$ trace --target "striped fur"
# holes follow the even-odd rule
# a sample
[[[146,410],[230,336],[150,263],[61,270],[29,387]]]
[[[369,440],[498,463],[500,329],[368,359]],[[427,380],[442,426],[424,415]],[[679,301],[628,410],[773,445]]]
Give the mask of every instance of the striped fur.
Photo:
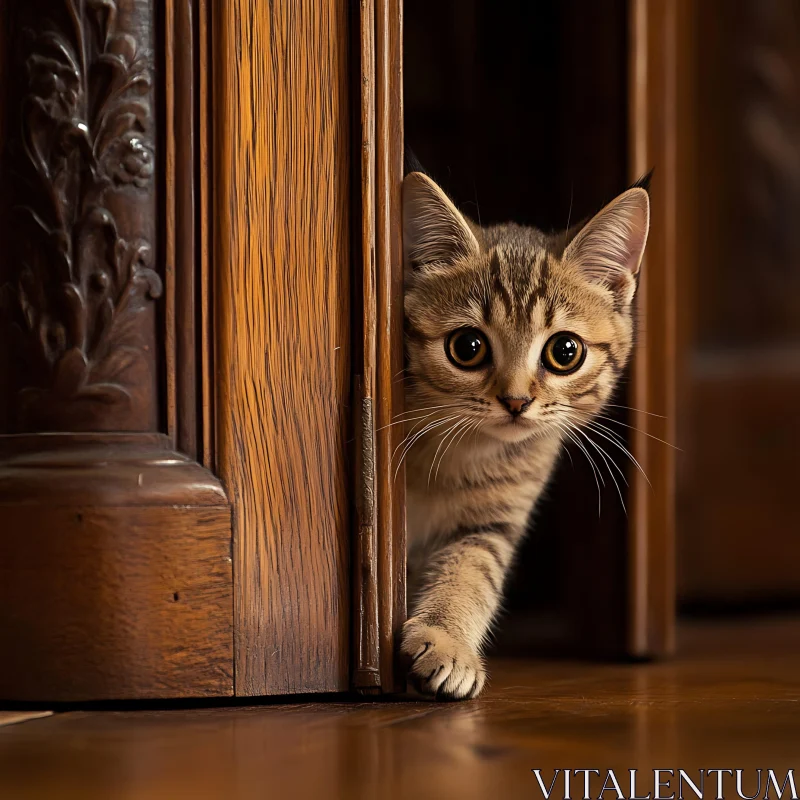
[[[443,699],[462,699],[479,695],[486,678],[480,653],[501,602],[503,586],[530,514],[549,479],[567,433],[567,426],[590,422],[609,400],[632,348],[632,302],[649,223],[649,203],[646,190],[636,187],[627,191],[576,231],[551,235],[512,224],[482,228],[463,217],[435,183],[421,173],[411,173],[404,181],[404,240],[406,276],[407,391],[406,438],[397,455],[407,464],[410,615],[402,633],[401,650],[408,662],[410,679],[421,692]],[[587,351],[582,365],[569,375],[553,374],[543,367],[542,351],[551,334],[567,331],[581,338]],[[458,368],[445,354],[446,343],[452,332],[465,327],[477,329],[491,345],[492,359],[478,369]],[[514,417],[500,398],[532,400],[523,412]]]

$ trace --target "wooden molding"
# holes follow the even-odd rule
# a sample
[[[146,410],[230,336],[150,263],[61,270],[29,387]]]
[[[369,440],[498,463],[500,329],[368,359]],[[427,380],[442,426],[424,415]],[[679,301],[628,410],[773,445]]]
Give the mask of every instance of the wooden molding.
[[[164,228],[167,298],[165,339],[166,343],[167,429],[177,449],[213,469],[214,461],[212,429],[213,409],[213,371],[214,342],[211,327],[211,301],[212,293],[208,242],[211,225],[209,214],[211,172],[208,149],[208,74],[209,66],[207,9],[204,0],[189,2],[166,1],[164,20],[165,29],[164,66],[166,74],[164,98],[164,196],[166,209]]]
[[[678,127],[677,78],[685,29],[679,22],[679,3],[634,0],[631,6],[630,45],[630,127],[632,180],[655,168],[651,192],[651,225],[637,298],[640,324],[633,364],[629,404],[642,412],[631,412],[631,451],[649,478],[649,483],[639,470],[630,471],[631,495],[628,546],[629,601],[628,652],[636,657],[670,655],[675,649],[675,451],[663,442],[675,443],[675,329],[676,217],[677,212],[676,165]]]
[[[383,589],[381,596],[381,655],[382,684],[384,691],[403,689],[402,676],[395,673],[394,643],[406,616],[406,525],[405,465],[395,477],[393,457],[403,437],[400,425],[395,425],[404,408],[405,383],[401,379],[404,367],[404,311],[401,195],[403,171],[403,0],[377,0],[377,135],[378,149],[376,157],[378,254],[378,411],[376,417],[378,433],[378,462],[383,478],[379,485],[379,566]]]
[[[357,206],[360,223],[360,245],[357,249],[356,285],[360,288],[361,326],[360,356],[355,357],[356,380],[355,385],[357,406],[355,459],[356,469],[356,522],[354,536],[353,586],[354,590],[354,645],[353,686],[363,692],[375,691],[381,685],[380,664],[378,541],[376,490],[377,468],[375,454],[376,435],[374,410],[376,401],[377,343],[376,182],[376,102],[375,1],[367,0],[359,4],[358,32],[360,75],[360,95],[358,128],[360,135],[356,151],[360,154],[359,174],[360,202]]]
[[[173,506],[190,502],[192,506],[227,506],[227,498],[218,480],[203,467],[185,455],[174,452],[168,437],[162,434],[75,434],[44,433],[0,436],[0,506],[69,506],[116,505],[121,507],[162,505]]]
[[[362,317],[358,390],[362,411],[358,420],[356,458],[359,486],[354,564],[355,617],[354,686],[363,691],[391,691],[400,688],[399,676],[394,675],[394,641],[406,614],[405,595],[406,562],[404,469],[396,473],[392,460],[402,436],[396,422],[403,407],[403,294],[401,195],[403,168],[402,100],[402,3],[398,0],[377,0],[359,5],[360,78],[359,119],[360,182],[360,290]]]

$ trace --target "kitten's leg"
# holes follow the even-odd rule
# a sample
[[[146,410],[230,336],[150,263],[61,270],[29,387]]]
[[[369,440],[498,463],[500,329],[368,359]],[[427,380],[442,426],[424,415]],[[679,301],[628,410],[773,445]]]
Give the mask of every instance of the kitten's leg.
[[[437,699],[464,699],[477,696],[483,688],[486,675],[481,656],[481,649],[500,604],[504,579],[522,532],[502,523],[491,526],[461,529],[428,561],[420,590],[413,602],[413,613],[402,630],[401,653],[410,662],[409,678],[420,692],[436,695]]]

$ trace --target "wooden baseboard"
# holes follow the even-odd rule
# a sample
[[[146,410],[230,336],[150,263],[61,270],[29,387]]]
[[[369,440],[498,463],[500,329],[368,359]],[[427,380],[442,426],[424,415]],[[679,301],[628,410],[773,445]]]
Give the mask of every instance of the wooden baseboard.
[[[86,441],[86,437],[57,437],[58,449],[26,453],[22,436],[15,442],[17,454],[0,461],[0,654],[0,700],[58,702],[152,698],[227,696],[233,693],[233,614],[230,509],[218,483],[198,464],[163,447],[152,447],[159,438],[127,436],[115,444]],[[11,437],[0,437],[8,448]]]

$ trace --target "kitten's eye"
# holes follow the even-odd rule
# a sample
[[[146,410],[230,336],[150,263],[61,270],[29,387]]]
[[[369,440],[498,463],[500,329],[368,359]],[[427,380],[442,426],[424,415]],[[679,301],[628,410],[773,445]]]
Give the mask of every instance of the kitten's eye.
[[[554,373],[564,375],[577,370],[583,362],[586,350],[584,343],[579,337],[571,333],[557,333],[548,340],[542,353],[542,362],[544,367]]]
[[[445,343],[446,354],[451,362],[462,369],[473,369],[481,366],[489,359],[490,349],[485,335],[477,329],[468,328],[458,330],[450,334]]]

